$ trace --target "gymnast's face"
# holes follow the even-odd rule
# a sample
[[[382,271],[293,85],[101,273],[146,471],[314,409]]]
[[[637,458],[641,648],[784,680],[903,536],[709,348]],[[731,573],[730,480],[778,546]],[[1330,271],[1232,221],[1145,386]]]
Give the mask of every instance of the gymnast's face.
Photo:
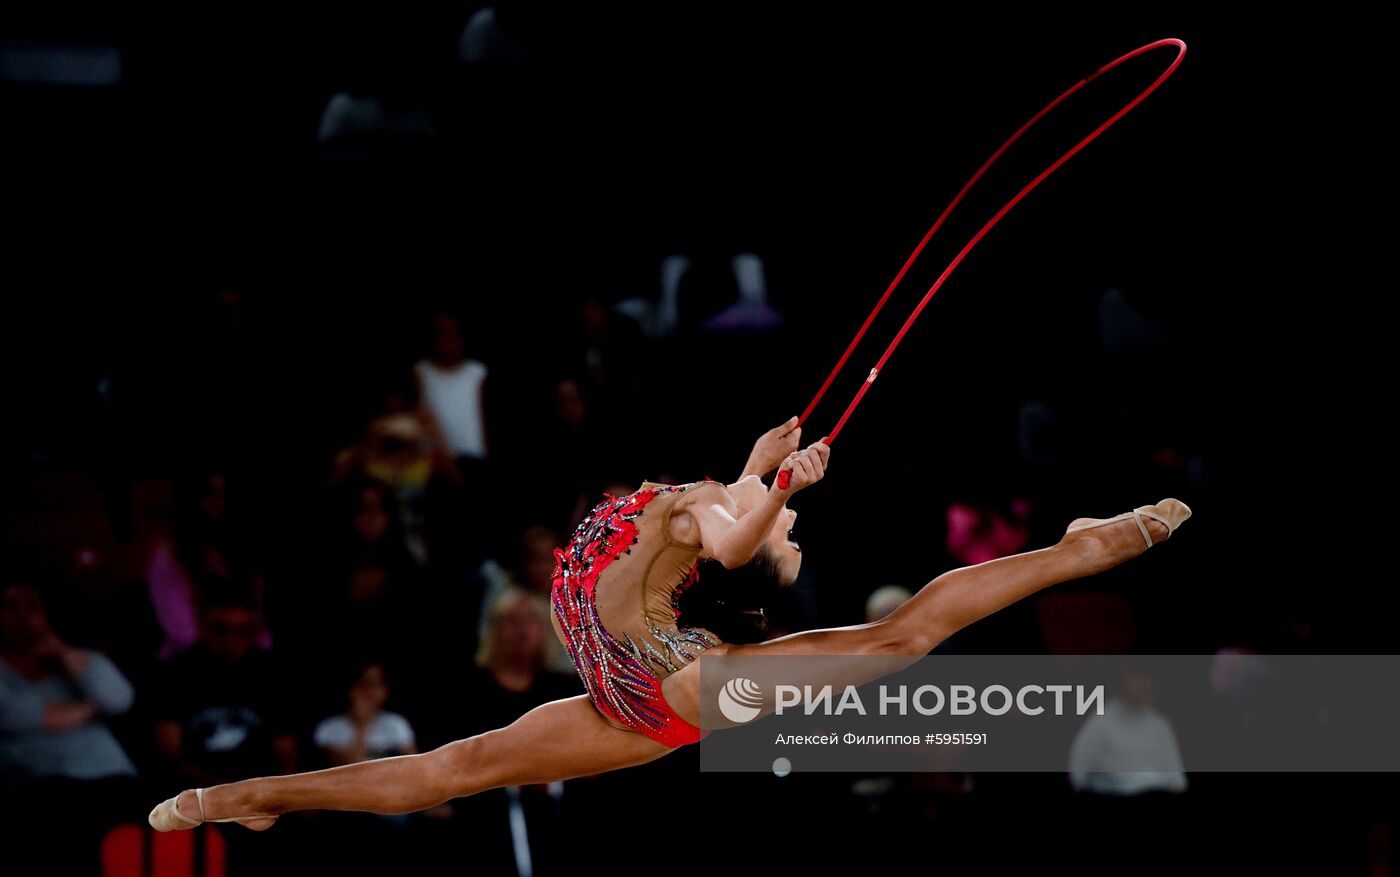
[[[784,587],[790,586],[796,581],[802,560],[801,548],[794,539],[794,530],[797,513],[785,506],[780,512],[766,541],[771,557],[775,563],[778,582]]]
[[[762,563],[773,568],[773,576],[784,588],[797,581],[798,570],[802,568],[802,549],[792,539],[792,527],[797,521],[797,513],[784,505],[763,543],[763,550],[749,563]],[[742,517],[762,505],[769,489],[757,475],[751,475],[729,485],[729,491]]]
[[[800,569],[802,558],[800,546],[792,537],[797,515],[795,511],[784,507],[779,513],[765,540],[766,558],[756,558],[757,562],[771,563],[778,582],[785,587],[794,584]],[[746,514],[761,505],[768,489],[757,476],[749,476],[729,487],[741,514]]]

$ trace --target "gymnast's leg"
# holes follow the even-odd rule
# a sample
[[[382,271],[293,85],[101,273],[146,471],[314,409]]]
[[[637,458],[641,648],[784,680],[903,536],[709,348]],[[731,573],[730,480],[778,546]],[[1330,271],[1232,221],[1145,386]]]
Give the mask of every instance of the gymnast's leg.
[[[384,814],[408,813],[496,787],[553,782],[646,763],[670,752],[670,748],[637,732],[622,730],[606,722],[584,694],[538,706],[508,726],[454,742],[422,754],[392,757],[305,773],[251,779],[207,788],[203,793],[204,820],[238,818],[255,831],[270,826],[277,815],[295,810],[316,809],[365,811]],[[192,789],[174,799],[185,820],[169,817],[164,803],[151,814],[152,824],[161,829],[188,828],[201,811]]]
[[[841,683],[858,685],[908,666],[957,631],[1048,586],[1108,570],[1142,553],[1148,547],[1135,522],[1130,519],[1105,526],[1068,533],[1054,546],[950,571],[931,581],[902,606],[879,621],[851,626],[799,632],[756,644],[722,645],[706,650],[697,661],[663,681],[663,691],[670,705],[686,720],[699,725],[700,666],[708,655],[882,656],[891,659],[886,662],[851,662],[849,679],[840,671]],[[832,662],[816,662],[810,670],[828,684],[835,682]],[[1169,537],[1167,526],[1155,520],[1144,521],[1155,544]]]

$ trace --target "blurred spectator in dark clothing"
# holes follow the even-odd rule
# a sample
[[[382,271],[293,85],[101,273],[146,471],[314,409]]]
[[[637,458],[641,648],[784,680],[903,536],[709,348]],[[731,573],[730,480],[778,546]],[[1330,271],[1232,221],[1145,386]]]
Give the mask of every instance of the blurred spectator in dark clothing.
[[[552,414],[527,441],[529,459],[559,459],[561,464],[550,468],[548,479],[532,479],[531,511],[535,518],[557,531],[570,531],[590,508],[603,497],[596,495],[600,480],[609,477],[625,464],[621,450],[627,443],[618,441],[608,430],[608,424],[596,408],[580,380],[573,377],[564,377],[555,382],[553,389]]]
[[[555,568],[557,564],[554,554],[554,548],[561,544],[555,530],[541,525],[533,525],[525,529],[522,539],[523,558],[518,566],[517,581],[530,593],[548,598],[552,589]]]
[[[349,487],[345,503],[337,511],[337,531],[332,533],[328,547],[332,564],[347,565],[369,562],[382,564],[394,569],[410,569],[414,559],[404,538],[403,521],[396,513],[395,498],[391,490],[384,484],[358,477]]]
[[[0,788],[10,787],[29,778],[54,776],[83,780],[116,776],[135,777],[135,768],[102,719],[127,712],[133,701],[133,688],[113,663],[101,653],[67,644],[52,628],[39,593],[24,584],[6,586],[0,599]]]
[[[511,587],[499,596],[489,610],[486,632],[475,657],[476,667],[468,681],[462,703],[466,712],[461,737],[509,724],[531,708],[548,701],[580,693],[584,690],[576,677],[548,670],[548,644],[555,639],[549,620],[547,603],[541,596]]]
[[[278,657],[297,677],[297,683],[318,690],[332,684],[337,692],[343,687],[333,676],[328,678],[326,656],[374,654],[393,661],[412,655],[415,643],[436,639],[423,631],[430,620],[412,605],[426,596],[422,593],[423,576],[405,543],[401,518],[397,515],[392,491],[382,484],[357,475],[344,484],[322,516],[327,523],[302,582],[288,598],[281,617],[287,633],[279,639]]]
[[[644,339],[640,327],[634,320],[608,307],[596,296],[588,296],[579,304],[577,328],[572,336],[561,343],[573,360],[565,364],[566,373],[576,374],[595,405],[605,417],[635,398],[640,388],[640,374]]]
[[[346,534],[333,541],[326,573],[330,589],[308,608],[307,629],[313,655],[372,654],[386,656],[392,663],[416,654],[423,638],[423,624],[428,621],[422,614],[424,577],[401,538],[401,521],[392,514],[392,494],[382,484],[363,482],[354,499],[350,526],[345,528]]]
[[[169,535],[158,542],[149,559],[146,576],[154,616],[164,636],[156,657],[163,661],[192,646],[198,638],[200,609],[205,596],[202,592],[202,582],[231,582],[238,576],[252,576],[255,600],[262,609],[261,579],[248,570],[248,560],[229,509],[227,477],[223,472],[208,470],[177,480],[174,486],[173,519]],[[263,648],[271,648],[271,633],[264,628],[259,643]]]
[[[103,720],[129,710],[133,700],[133,688],[112,662],[97,651],[71,646],[53,630],[39,592],[25,584],[11,584],[0,590],[0,824],[4,825],[3,861],[16,874],[29,862],[42,862],[46,874],[97,874],[99,842],[106,830],[143,809],[144,796],[135,768]]]
[[[290,703],[284,695],[284,677],[271,652],[257,647],[263,624],[244,589],[227,588],[216,591],[204,611],[201,641],[164,665],[153,705],[155,741],[170,765],[188,785],[207,786],[257,775],[292,772],[296,765],[296,741],[290,729]]]
[[[548,642],[556,639],[550,624],[547,600],[513,585],[503,589],[486,611],[486,627],[472,664],[454,687],[455,696],[440,703],[443,708],[425,738],[429,748],[509,724],[535,705],[584,692],[573,670],[568,674],[550,671],[548,661]]]
[[[482,575],[486,585],[480,618],[480,634],[483,641],[489,623],[491,607],[507,588],[514,586],[547,599],[552,587],[554,569],[557,563],[553,551],[561,544],[557,532],[543,524],[535,523],[525,527],[514,551],[501,551],[499,556],[483,564]]]
[[[311,636],[316,654],[344,654],[348,651],[369,650],[396,660],[417,654],[416,640],[422,636],[423,620],[414,603],[421,605],[419,582],[413,571],[395,566],[380,559],[366,558],[348,567],[333,581],[334,593],[323,608],[316,632]]]

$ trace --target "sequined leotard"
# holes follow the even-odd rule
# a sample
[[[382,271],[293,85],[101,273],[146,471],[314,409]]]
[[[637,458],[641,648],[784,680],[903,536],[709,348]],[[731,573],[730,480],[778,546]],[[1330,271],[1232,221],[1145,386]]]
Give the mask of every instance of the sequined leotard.
[[[677,596],[697,578],[700,546],[674,540],[669,528],[672,509],[679,498],[692,490],[719,487],[718,482],[704,481],[677,486],[646,482],[632,495],[608,498],[593,509],[577,527],[567,548],[555,550],[556,565],[552,590],[553,626],[570,654],[592,700],[604,717],[619,727],[635,730],[672,747],[699,741],[701,730],[678,716],[662,696],[661,681],[721,641],[706,629],[678,626]]]

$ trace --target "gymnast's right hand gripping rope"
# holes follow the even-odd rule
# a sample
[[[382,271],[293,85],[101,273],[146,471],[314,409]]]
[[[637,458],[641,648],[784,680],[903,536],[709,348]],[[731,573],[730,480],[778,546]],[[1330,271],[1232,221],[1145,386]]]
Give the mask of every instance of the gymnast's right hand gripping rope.
[[[1039,174],[1004,205],[962,248],[938,277],[912,312],[862,384],[836,425],[823,441],[829,445],[834,440],[909,329],[947,278],[984,236],[1017,204],[1046,178],[1154,91],[1174,72],[1184,57],[1187,45],[1180,39],[1168,38],[1138,48],[1109,63],[1074,85],[1042,109],[1010,137],[978,170],[951,201],[914,250],[864,322],[812,400],[799,418],[799,426],[806,420],[823,397],[895,289],[925,246],[956,206],[991,166],[1029,129],[1058,105],[1090,82],[1128,60],[1161,46],[1176,46],[1177,54],[1166,70],[1143,91]],[[781,470],[777,477],[777,486],[785,491],[790,484],[791,470]]]

